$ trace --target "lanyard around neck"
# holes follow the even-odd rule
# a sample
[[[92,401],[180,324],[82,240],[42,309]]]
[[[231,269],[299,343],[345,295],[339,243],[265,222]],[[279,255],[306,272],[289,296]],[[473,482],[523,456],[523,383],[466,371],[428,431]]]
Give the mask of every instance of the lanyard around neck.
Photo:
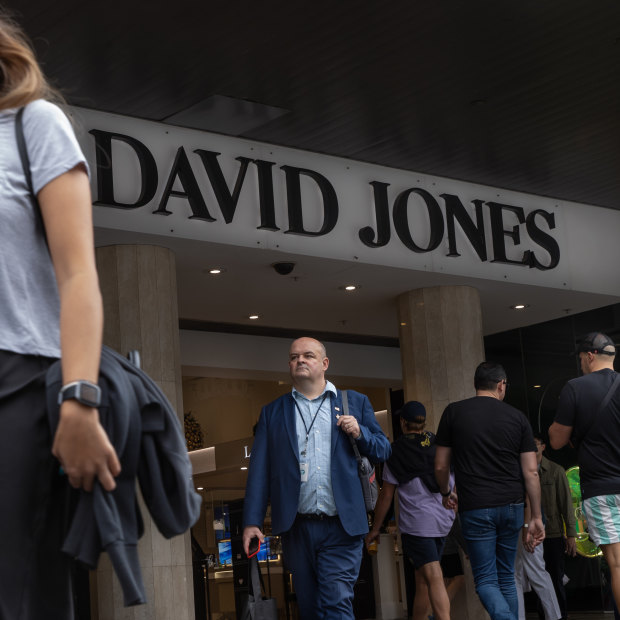
[[[315,422],[319,412],[325,401],[329,393],[330,392],[326,391],[313,417],[309,428],[306,423],[302,412],[296,399],[294,399],[296,406],[302,420],[303,425],[306,432],[306,443],[307,443],[310,432]],[[309,402],[309,410],[310,408],[310,401]]]

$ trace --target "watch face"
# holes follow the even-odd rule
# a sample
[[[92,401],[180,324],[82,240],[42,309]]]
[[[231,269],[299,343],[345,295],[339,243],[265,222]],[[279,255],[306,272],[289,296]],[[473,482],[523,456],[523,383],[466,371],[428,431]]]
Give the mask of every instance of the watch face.
[[[93,403],[97,403],[99,399],[99,390],[95,386],[84,383],[80,383],[80,398]]]

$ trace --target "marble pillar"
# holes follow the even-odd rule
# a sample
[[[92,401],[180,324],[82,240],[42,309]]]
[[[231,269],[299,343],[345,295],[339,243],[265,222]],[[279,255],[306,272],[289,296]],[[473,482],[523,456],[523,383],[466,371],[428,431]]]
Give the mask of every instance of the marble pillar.
[[[438,286],[410,291],[399,296],[398,301],[399,334],[403,373],[404,401],[417,400],[423,403],[427,410],[427,429],[435,431],[444,409],[450,402],[470,397],[475,395],[473,380],[476,366],[484,360],[481,307],[477,289],[466,286]]]
[[[97,248],[96,252],[97,264],[104,303],[104,343],[125,355],[130,350],[138,350],[141,357],[141,366],[157,383],[175,407],[182,421],[183,410],[175,262],[174,254],[166,248],[146,245],[120,245]],[[108,557],[103,554],[96,572],[91,574],[91,611],[93,620],[170,620],[194,620],[191,542],[189,533],[167,540],[157,530],[140,498],[142,515],[145,523],[145,533],[138,545],[140,563],[148,602],[144,605],[127,608],[123,606],[121,589]]]
[[[475,368],[485,359],[480,301],[477,289],[466,286],[440,286],[414,290],[403,294],[398,299],[399,335],[402,361],[404,393],[405,401],[418,400],[425,405],[427,412],[427,428],[435,432],[445,407],[451,402],[475,396],[474,381]],[[452,605],[451,618],[458,620],[488,620],[488,616],[474,590],[469,562],[464,561],[465,583],[465,604]]]

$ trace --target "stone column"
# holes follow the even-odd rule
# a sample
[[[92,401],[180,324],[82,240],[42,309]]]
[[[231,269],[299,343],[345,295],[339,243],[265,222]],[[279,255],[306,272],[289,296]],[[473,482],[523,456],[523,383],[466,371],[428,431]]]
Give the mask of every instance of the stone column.
[[[404,401],[417,400],[423,403],[427,410],[427,428],[435,431],[444,408],[450,402],[470,397],[475,394],[473,383],[475,369],[484,358],[481,308],[477,289],[466,286],[441,286],[414,290],[400,295],[398,299],[399,334],[403,373]]]
[[[97,248],[96,255],[105,313],[104,343],[125,355],[134,348],[140,352],[142,368],[156,381],[182,418],[183,412],[175,261],[174,254],[166,248],[143,245],[120,245]],[[141,567],[148,603],[144,605],[128,608],[123,607],[121,588],[107,556],[103,554],[97,571],[91,575],[91,612],[94,620],[138,619],[143,620],[194,620],[191,542],[189,533],[167,540],[158,532],[142,502],[141,509],[145,525],[145,533],[138,546]]]
[[[398,299],[399,335],[401,352],[405,401],[417,400],[423,403],[427,410],[427,428],[435,432],[444,409],[450,402],[475,396],[473,380],[476,366],[484,360],[484,349],[480,301],[477,289],[466,286],[440,286],[414,290],[400,295]],[[488,620],[488,615],[482,606],[474,589],[469,561],[463,563],[466,582],[465,596],[466,605],[452,606],[451,613],[452,618],[462,620]]]

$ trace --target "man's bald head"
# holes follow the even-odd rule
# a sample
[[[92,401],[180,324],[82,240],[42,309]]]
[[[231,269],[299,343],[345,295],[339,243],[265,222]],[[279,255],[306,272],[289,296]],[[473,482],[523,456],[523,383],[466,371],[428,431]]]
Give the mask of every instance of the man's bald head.
[[[305,394],[313,393],[318,389],[322,390],[325,385],[325,372],[329,365],[329,359],[327,358],[325,346],[319,341],[313,338],[307,337],[301,337],[292,342],[289,351],[289,367],[294,387]]]

